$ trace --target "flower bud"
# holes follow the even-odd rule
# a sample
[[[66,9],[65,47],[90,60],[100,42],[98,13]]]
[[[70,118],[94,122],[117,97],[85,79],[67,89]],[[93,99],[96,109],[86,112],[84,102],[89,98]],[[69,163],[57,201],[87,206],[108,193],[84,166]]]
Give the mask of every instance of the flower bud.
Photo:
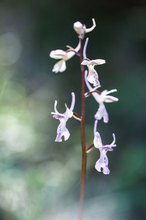
[[[84,25],[80,22],[78,21],[74,23],[73,27],[77,34],[81,37],[83,37],[85,33],[86,28],[85,25]]]

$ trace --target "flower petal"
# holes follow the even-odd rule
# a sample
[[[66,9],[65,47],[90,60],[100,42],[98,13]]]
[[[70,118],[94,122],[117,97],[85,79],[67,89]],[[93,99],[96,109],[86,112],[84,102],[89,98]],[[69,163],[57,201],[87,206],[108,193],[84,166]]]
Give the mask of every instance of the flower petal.
[[[105,102],[110,103],[118,101],[119,99],[113,96],[107,94],[109,94],[115,92],[117,92],[117,89],[113,89],[111,90],[107,91],[109,90],[104,90],[101,94],[102,98],[104,101]]]
[[[104,123],[108,123],[109,119],[107,111],[104,104],[102,103],[100,103],[99,106],[98,110],[95,115],[95,117],[94,115],[95,119],[100,120],[103,118]]]
[[[70,108],[71,111],[73,111],[75,104],[75,93],[73,92],[71,93],[72,97],[72,100]]]
[[[50,57],[56,59],[61,59],[66,55],[66,51],[58,49],[56,50],[54,50],[50,52]]]
[[[80,63],[83,65],[89,65],[89,63],[90,61],[86,59],[85,59]]]
[[[67,128],[66,128],[64,132],[64,141],[68,140],[70,136],[70,133]]]
[[[106,103],[110,103],[115,102],[120,100],[116,97],[112,96],[110,96],[109,95],[105,97],[105,101]]]
[[[90,63],[90,65],[101,65],[106,63],[107,62],[103,59],[94,59],[96,60],[91,60]]]
[[[99,160],[98,160],[95,165],[95,169],[99,172],[101,172],[101,168],[102,168]]]
[[[113,140],[111,144],[108,144],[103,146],[103,150],[107,152],[108,151],[113,151],[113,147],[116,147],[115,141],[116,142],[115,134],[113,132]]]
[[[94,18],[92,18],[93,25],[92,26],[92,27],[84,29],[86,30],[86,33],[90,32],[96,27],[96,23]]]
[[[102,148],[103,145],[102,142],[100,134],[97,130],[97,128],[98,120],[95,120],[94,125],[94,138],[93,143],[96,149],[97,148]]]
[[[65,118],[64,114],[58,113],[60,114],[53,112],[51,112],[51,113],[53,117],[54,118],[58,120],[60,120]]]
[[[75,51],[67,51],[66,55],[64,59],[65,61],[66,59],[66,61],[70,59],[75,55]]]
[[[110,174],[110,171],[108,167],[106,166],[104,167],[103,168],[103,174],[108,175]]]
[[[66,64],[64,60],[61,60],[57,62],[54,66],[52,71],[56,73],[65,71],[66,69]]]
[[[104,172],[102,173],[106,175],[110,174],[110,171],[108,167],[108,159],[106,155],[107,154],[102,153],[102,150],[100,153],[100,157],[96,163],[95,165],[95,169],[99,172]]]
[[[67,107],[67,105],[65,105],[66,107],[66,112],[64,114],[66,119],[67,118],[68,119],[72,117],[73,116],[73,112]]]
[[[101,148],[103,146],[102,143],[101,137],[99,133],[99,132],[96,131],[95,135],[94,133],[94,138],[93,143],[96,149],[97,148]]]
[[[67,128],[66,127],[66,122],[65,121],[61,123],[60,123],[57,129],[57,135],[55,141],[56,142],[62,142],[62,138],[64,137],[64,141],[68,140],[68,139],[70,135],[70,134]]]

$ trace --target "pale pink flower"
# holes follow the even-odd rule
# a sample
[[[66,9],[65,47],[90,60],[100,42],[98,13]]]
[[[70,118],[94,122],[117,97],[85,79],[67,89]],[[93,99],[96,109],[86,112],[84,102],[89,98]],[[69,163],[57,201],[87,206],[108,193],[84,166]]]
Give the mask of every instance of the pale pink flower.
[[[94,70],[95,65],[100,65],[105,64],[106,61],[102,59],[88,60],[90,59],[84,59],[81,64],[84,65],[86,65],[88,68],[88,73],[87,80],[92,84],[93,84],[94,87],[99,87],[101,86],[99,80],[98,74],[95,69]]]
[[[54,108],[54,112],[51,112],[51,113],[54,118],[59,120],[60,121],[60,125],[59,123],[57,130],[57,135],[55,141],[56,142],[62,142],[62,138],[63,136],[65,141],[69,139],[70,133],[66,126],[66,124],[69,118],[71,118],[73,115],[73,111],[75,104],[75,95],[72,91],[71,96],[72,94],[72,100],[70,108],[69,109],[65,103],[66,111],[63,113],[59,113],[57,109],[57,102],[55,99]]]
[[[95,169],[99,172],[103,172],[106,175],[110,174],[110,171],[108,166],[109,162],[107,155],[108,150],[109,151],[113,151],[113,147],[116,147],[115,140],[116,142],[115,135],[114,133],[113,135],[113,139],[112,143],[107,145],[103,145],[102,142],[101,137],[98,131],[97,130],[97,122],[99,121],[95,120],[94,129],[94,139],[93,141],[95,148],[98,148],[100,153],[100,157],[97,161],[95,165]]]
[[[95,115],[95,119],[100,120],[103,118],[103,121],[106,123],[108,123],[109,119],[108,113],[105,107],[104,103],[110,103],[118,101],[118,98],[115,97],[108,94],[118,91],[115,89],[113,89],[109,91],[108,90],[104,90],[100,95],[97,91],[96,93],[96,88],[92,88],[92,87],[89,83],[87,79],[87,72],[85,72],[85,81],[90,93],[92,93],[92,94],[94,98],[98,103],[99,105],[99,107]],[[85,95],[86,97],[86,94]]]
[[[66,69],[66,61],[67,61],[73,57],[80,49],[80,41],[75,49],[71,48],[73,49],[68,49],[65,51],[60,49],[54,50],[50,52],[50,57],[55,59],[59,59],[61,60],[57,62],[54,66],[52,70],[52,71],[56,73],[60,72],[64,72]]]

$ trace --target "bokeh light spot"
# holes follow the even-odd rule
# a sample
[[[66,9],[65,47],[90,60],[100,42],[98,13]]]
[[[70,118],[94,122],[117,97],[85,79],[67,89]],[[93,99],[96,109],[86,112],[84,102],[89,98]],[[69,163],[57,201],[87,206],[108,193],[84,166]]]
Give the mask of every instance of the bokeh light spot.
[[[0,36],[0,65],[11,65],[17,62],[20,57],[22,49],[22,47],[19,36],[16,34],[12,32],[8,32],[1,35]]]

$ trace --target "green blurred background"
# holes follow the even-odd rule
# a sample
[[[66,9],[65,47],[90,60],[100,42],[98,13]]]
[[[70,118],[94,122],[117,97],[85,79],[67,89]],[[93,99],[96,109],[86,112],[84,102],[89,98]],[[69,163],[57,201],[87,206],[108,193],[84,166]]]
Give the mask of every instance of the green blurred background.
[[[91,18],[95,18],[97,25],[96,29],[89,35],[88,58],[102,58],[107,61],[106,65],[97,67],[103,89],[118,89],[116,96],[121,100],[117,103],[106,104],[110,117],[109,124],[100,123],[99,127],[104,143],[110,143],[114,131],[117,138],[117,147],[109,155],[111,174],[107,176],[97,172],[94,167],[96,161],[99,157],[98,151],[94,150],[88,156],[85,214],[84,220],[133,220],[146,219],[146,127],[146,1],[138,1],[92,0],[88,1],[78,0],[56,0],[16,1],[0,0],[0,6],[0,220],[75,220],[78,209],[80,178],[81,149],[80,144],[79,123],[71,119],[68,123],[68,127],[71,132],[71,137],[67,142],[59,143],[54,142],[58,121],[51,118],[50,114],[53,110],[54,100],[58,99],[58,108],[60,112],[65,112],[64,103],[70,104],[70,94],[73,90],[77,95],[76,112],[80,110],[80,79],[79,62],[77,56],[67,62],[67,72],[55,75],[52,70],[55,60],[49,58],[50,51],[56,49],[64,49],[67,44],[74,47],[78,44],[78,39],[72,27],[74,22],[79,20],[90,27],[92,23]],[[87,128],[87,144],[93,143],[93,116],[98,106],[91,97],[87,102]]]

